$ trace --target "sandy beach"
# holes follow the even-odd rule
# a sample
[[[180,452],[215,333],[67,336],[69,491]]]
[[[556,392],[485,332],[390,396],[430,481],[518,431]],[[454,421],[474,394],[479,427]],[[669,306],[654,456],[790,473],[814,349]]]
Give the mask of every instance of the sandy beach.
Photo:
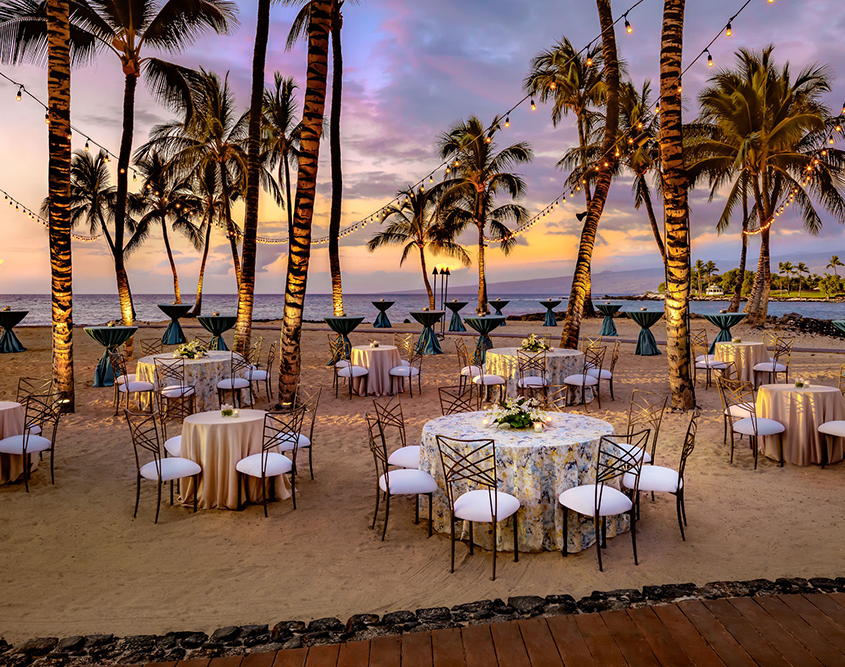
[[[756,472],[746,443],[738,445],[734,465],[729,464],[729,446],[724,445],[718,389],[697,388],[698,403],[703,409],[696,449],[687,467],[687,542],[680,541],[673,498],[643,499],[638,538],[640,565],[634,567],[629,533],[610,540],[605,556],[605,572],[598,572],[594,548],[563,559],[559,552],[523,555],[516,564],[508,556],[501,557],[496,582],[490,580],[490,552],[480,551],[471,558],[465,545],[457,545],[456,573],[449,574],[449,538],[438,534],[428,540],[424,523],[414,526],[412,503],[404,498],[392,503],[390,528],[384,544],[371,529],[374,471],[363,417],[372,399],[332,396],[325,330],[304,332],[303,387],[324,387],[314,440],[315,480],[299,477],[296,511],[288,500],[271,504],[269,519],[254,505],[241,512],[210,510],[192,514],[188,508],[163,506],[159,525],[154,525],[154,484],[143,484],[138,518],[133,520],[135,464],[127,426],[122,418],[112,417],[112,388],[92,389],[93,371],[102,349],[81,330],[74,332],[78,412],[61,420],[56,456],[56,486],[50,484],[48,462],[34,474],[29,495],[20,483],[0,487],[0,636],[13,643],[35,636],[104,633],[131,635],[183,630],[212,631],[219,626],[383,612],[446,605],[514,595],[569,593],[577,597],[592,591],[666,583],[842,574],[845,540],[842,505],[845,465],[780,468],[762,457]],[[666,357],[634,357],[634,345],[625,344],[616,370],[615,401],[590,406],[589,413],[623,428],[633,388],[668,393]],[[457,360],[451,336],[443,343],[444,355],[424,359],[423,396],[402,397],[410,441],[417,441],[424,422],[440,414],[436,387],[456,384]],[[0,399],[13,401],[18,377],[50,376],[49,328],[20,328],[18,334],[28,351],[0,356]],[[794,352],[790,374],[835,387],[842,356],[827,353]],[[658,463],[676,467],[688,415],[666,413],[658,450]],[[836,348],[841,343],[831,338],[798,335],[795,347]],[[501,333],[561,332],[534,324],[510,322]],[[634,339],[639,327],[624,318],[616,320],[622,338]],[[391,341],[391,333],[352,335],[353,342]],[[278,326],[262,323],[265,348],[278,337]],[[758,341],[761,333],[739,325],[733,334]],[[597,335],[601,319],[586,320],[582,334]],[[136,338],[160,336],[164,328],[143,329]],[[716,328],[697,319],[692,328],[706,328],[712,341]],[[658,340],[666,339],[663,321],[652,328]],[[496,347],[517,344],[519,339],[495,339]],[[398,325],[396,331],[419,331],[418,325]]]

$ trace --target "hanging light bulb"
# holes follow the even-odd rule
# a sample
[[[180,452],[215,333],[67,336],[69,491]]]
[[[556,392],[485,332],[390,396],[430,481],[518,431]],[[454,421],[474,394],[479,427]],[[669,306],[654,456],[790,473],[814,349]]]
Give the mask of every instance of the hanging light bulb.
[[[108,154],[106,153],[104,157],[104,163],[107,164],[108,164],[110,160]]]
[[[431,175],[430,176],[429,182],[432,183],[433,183],[433,174]]]
[[[531,110],[534,111],[536,110],[536,106],[535,102],[532,97],[530,104]]]
[[[551,90],[555,90],[556,88],[556,83],[553,81],[551,81],[549,85],[549,89]]]
[[[23,85],[20,85],[16,95],[16,101],[21,101],[22,97],[22,95]]]
[[[89,152],[90,150],[89,142],[87,138],[86,141],[84,148],[85,152]]]
[[[49,118],[49,113],[45,113],[45,123],[49,125],[50,121]]]
[[[627,34],[631,34],[633,30],[631,25],[627,18],[627,14],[626,13],[624,23]]]
[[[732,26],[730,20],[726,26],[725,32],[725,36],[730,37],[732,34]]]
[[[485,142],[489,144],[491,141],[492,140],[490,135],[489,135],[485,138]]]
[[[682,89],[683,90],[681,85],[678,85],[677,90],[677,91],[679,94],[682,93]]]
[[[505,126],[506,128],[509,127],[510,124],[509,119],[509,115],[507,115],[505,121]]]
[[[586,61],[586,62],[587,67],[588,66],[592,66],[593,65],[593,61],[591,57],[589,55]]]
[[[714,63],[712,56],[709,51],[710,50],[706,50],[708,58],[707,65],[708,63],[708,67],[713,67]]]
[[[835,126],[835,132],[840,132],[842,131],[842,127],[839,125]]]

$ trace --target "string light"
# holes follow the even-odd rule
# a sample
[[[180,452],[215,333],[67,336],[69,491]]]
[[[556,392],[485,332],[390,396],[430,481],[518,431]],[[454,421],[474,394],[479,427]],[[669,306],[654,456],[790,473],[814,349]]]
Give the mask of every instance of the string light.
[[[627,13],[624,15],[625,19],[624,23],[627,34],[631,34],[633,30],[631,25],[627,17]]]
[[[22,98],[22,95],[23,85],[20,85],[17,92],[16,97],[16,101],[20,102]]]
[[[730,20],[726,25],[725,34],[726,37],[730,37],[732,34],[732,28]]]
[[[506,128],[510,126],[509,115],[507,115],[505,121],[505,126]]]
[[[534,99],[532,98],[530,102],[530,106],[532,111],[536,111],[536,105]]]
[[[16,211],[21,212],[29,218],[38,222],[49,230],[49,224],[48,220],[44,218],[17,200],[12,197],[9,193],[4,190],[0,189],[4,196],[4,201],[8,201],[10,208],[14,207]],[[71,232],[70,236],[72,239],[85,242],[91,242],[100,238],[100,234],[93,236],[88,236]]]
[[[707,53],[707,57],[708,61],[707,60],[708,67],[713,67],[714,63],[711,53],[710,54],[709,49],[704,49]]]

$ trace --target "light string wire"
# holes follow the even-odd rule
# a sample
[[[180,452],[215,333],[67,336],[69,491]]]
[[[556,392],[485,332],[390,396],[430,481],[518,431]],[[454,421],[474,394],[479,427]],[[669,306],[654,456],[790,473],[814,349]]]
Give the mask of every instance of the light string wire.
[[[6,191],[0,188],[0,192],[4,197],[4,201],[11,207],[27,216],[31,219],[42,224],[45,228],[49,229],[49,222],[39,214],[26,206],[18,200],[13,197]],[[84,235],[72,232],[70,237],[75,240],[86,242],[96,241],[101,235],[99,234],[92,236]]]

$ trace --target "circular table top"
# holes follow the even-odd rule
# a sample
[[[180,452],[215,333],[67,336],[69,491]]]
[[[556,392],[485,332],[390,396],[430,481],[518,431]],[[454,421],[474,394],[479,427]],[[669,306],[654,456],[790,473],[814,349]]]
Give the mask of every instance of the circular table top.
[[[547,357],[584,356],[582,351],[569,349],[554,348],[546,351]],[[516,356],[519,348],[515,347],[503,347],[501,348],[492,348],[487,351],[487,355],[498,354],[509,356]]]
[[[352,350],[361,351],[371,351],[375,352],[383,350],[391,351],[399,349],[393,345],[380,345],[377,347],[372,347],[369,345],[358,345],[352,347]]]
[[[839,388],[828,386],[811,384],[810,386],[799,387],[795,387],[793,383],[785,383],[781,384],[766,384],[759,387],[758,391],[766,391],[774,393],[788,393],[793,392],[803,394],[814,394],[839,392]]]
[[[194,359],[184,359],[185,365],[226,361],[231,360],[231,352],[227,351],[221,351],[211,350],[206,353],[206,356]],[[138,360],[138,364],[144,364],[155,365],[154,358],[171,360],[176,358],[170,353],[161,353],[154,355],[146,356]]]
[[[724,341],[722,342],[716,342],[716,346],[737,347],[746,347],[763,346],[763,343],[758,341],[742,341],[737,343],[730,341]]]
[[[92,326],[84,327],[84,330],[99,331],[106,330],[104,331],[112,330],[116,330],[120,331],[125,330],[137,330],[138,326],[116,325],[112,326],[104,325],[99,326]]]
[[[184,419],[184,424],[205,425],[227,425],[247,422],[252,421],[263,421],[266,411],[262,410],[246,409],[240,409],[238,417],[223,417],[220,410],[197,413],[189,416]]]
[[[0,401],[0,411],[17,409],[22,408],[21,403],[12,401]]]

